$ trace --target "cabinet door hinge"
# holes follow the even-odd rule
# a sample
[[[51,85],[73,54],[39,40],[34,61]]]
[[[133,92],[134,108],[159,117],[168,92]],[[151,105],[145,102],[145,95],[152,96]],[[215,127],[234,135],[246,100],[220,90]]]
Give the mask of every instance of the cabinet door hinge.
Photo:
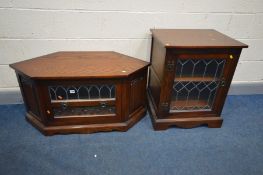
[[[167,66],[166,67],[168,71],[173,71],[175,67],[175,61],[173,60],[168,60],[167,62]]]
[[[162,112],[163,111],[169,111],[169,106],[168,102],[165,102],[161,103]]]
[[[226,85],[225,80],[226,79],[222,78],[220,84],[221,87],[224,87]]]

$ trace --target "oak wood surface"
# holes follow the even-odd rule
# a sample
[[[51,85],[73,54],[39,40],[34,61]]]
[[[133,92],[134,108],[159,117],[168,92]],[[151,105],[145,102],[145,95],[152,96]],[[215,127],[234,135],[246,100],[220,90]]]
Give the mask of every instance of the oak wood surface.
[[[29,77],[36,79],[60,79],[93,78],[110,78],[127,77],[132,73],[142,69],[149,65],[149,63],[138,59],[121,54],[116,52],[106,51],[95,51],[83,52],[77,51],[79,52],[58,52],[27,60],[16,63],[9,65],[13,68],[18,72],[22,73]]]
[[[167,48],[244,48],[248,47],[247,45],[231,38],[215,30],[211,29],[151,29],[154,38],[158,40]]]

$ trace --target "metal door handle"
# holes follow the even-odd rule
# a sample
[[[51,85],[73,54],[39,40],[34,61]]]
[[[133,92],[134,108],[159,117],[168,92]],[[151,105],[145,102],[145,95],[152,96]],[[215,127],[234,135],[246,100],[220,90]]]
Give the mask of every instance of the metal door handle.
[[[223,78],[220,83],[220,86],[223,87],[225,86],[225,80]]]
[[[100,106],[103,108],[106,108],[107,106],[107,102],[100,102]]]
[[[63,110],[67,109],[68,106],[67,103],[63,102],[62,104],[61,102],[61,106]]]

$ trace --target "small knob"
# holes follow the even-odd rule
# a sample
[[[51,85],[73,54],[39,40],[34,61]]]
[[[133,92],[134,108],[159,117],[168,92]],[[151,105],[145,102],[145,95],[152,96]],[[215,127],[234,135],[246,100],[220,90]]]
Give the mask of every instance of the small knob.
[[[228,56],[231,58],[229,59],[233,59],[234,58],[233,55]]]
[[[100,102],[100,106],[103,108],[107,107],[107,102]]]
[[[67,103],[61,103],[62,108],[63,110],[67,109],[67,105],[68,107]]]
[[[49,116],[51,114],[50,110],[48,110],[46,111]]]

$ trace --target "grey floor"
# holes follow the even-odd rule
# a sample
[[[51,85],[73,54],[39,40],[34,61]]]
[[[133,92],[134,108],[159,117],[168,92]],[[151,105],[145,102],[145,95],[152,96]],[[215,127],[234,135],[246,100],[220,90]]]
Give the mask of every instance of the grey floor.
[[[0,105],[0,174],[39,175],[45,175],[49,174],[56,175],[76,175],[80,174],[91,175],[99,174],[132,175],[142,174],[159,175],[165,174],[170,175],[174,174],[193,175],[218,175],[226,174],[249,175],[263,175],[263,95],[252,95],[248,96],[228,96],[223,113],[224,122],[222,128],[218,129],[210,129],[206,127],[199,127],[192,129],[185,129],[173,128],[160,132],[153,131],[148,115],[126,133],[121,132],[101,133],[81,135],[77,134],[73,135],[61,135],[49,137],[45,137],[24,120],[24,115],[25,110],[23,105]]]

